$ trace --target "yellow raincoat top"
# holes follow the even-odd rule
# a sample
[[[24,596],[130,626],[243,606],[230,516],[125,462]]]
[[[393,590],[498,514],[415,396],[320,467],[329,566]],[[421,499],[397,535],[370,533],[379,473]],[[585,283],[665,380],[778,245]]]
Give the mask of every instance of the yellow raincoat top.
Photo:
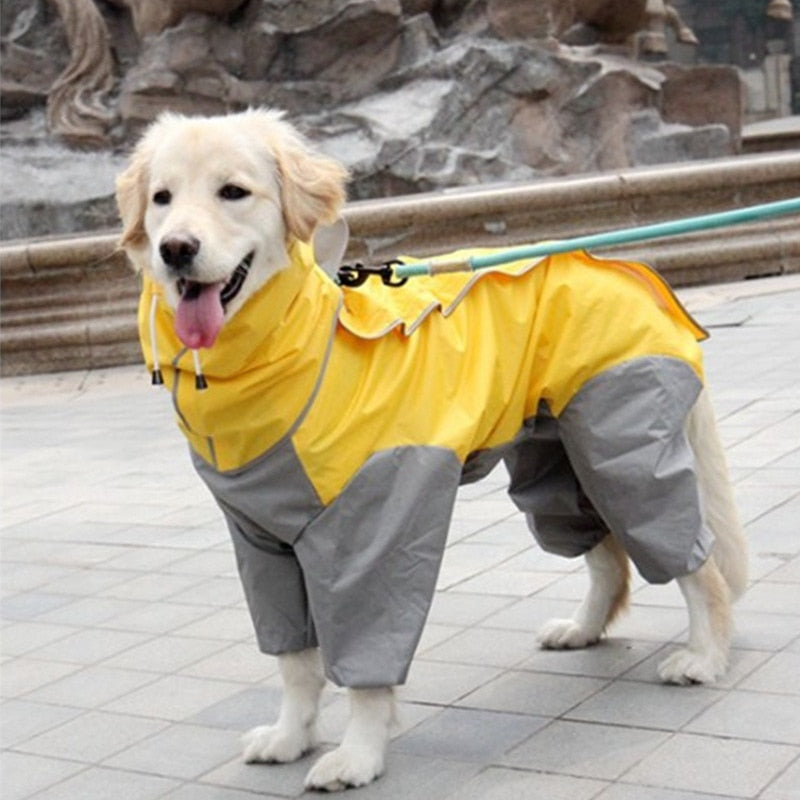
[[[701,354],[696,340],[706,334],[689,316],[660,277],[644,264],[598,259],[580,251],[477,273],[416,278],[401,288],[386,287],[373,277],[364,288],[339,289],[313,264],[311,248],[299,242],[292,247],[290,267],[279,273],[225,325],[213,349],[201,352],[209,389],[195,390],[192,356],[174,334],[172,312],[161,302],[157,312],[156,335],[166,383],[172,393],[180,426],[196,453],[221,472],[240,470],[290,432],[300,459],[323,504],[332,501],[372,453],[400,446],[440,446],[454,451],[463,464],[471,453],[509,443],[543,401],[557,417],[586,381],[622,362],[653,354],[684,360],[702,378]],[[152,368],[153,359],[146,318],[156,286],[146,278],[139,312],[145,358]]]

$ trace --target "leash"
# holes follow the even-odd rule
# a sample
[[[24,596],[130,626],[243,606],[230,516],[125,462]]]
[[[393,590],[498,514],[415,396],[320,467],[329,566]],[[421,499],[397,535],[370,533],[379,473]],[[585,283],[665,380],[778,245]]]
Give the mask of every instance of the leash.
[[[437,259],[408,264],[396,259],[388,261],[379,266],[366,266],[360,263],[342,266],[337,273],[337,282],[342,286],[353,287],[362,286],[371,275],[379,276],[386,286],[400,287],[411,277],[457,272],[469,272],[498,266],[520,260],[530,259],[579,250],[600,248],[696,232],[800,212],[800,196],[788,199],[721,212],[582,236],[511,248],[488,254],[463,258]]]

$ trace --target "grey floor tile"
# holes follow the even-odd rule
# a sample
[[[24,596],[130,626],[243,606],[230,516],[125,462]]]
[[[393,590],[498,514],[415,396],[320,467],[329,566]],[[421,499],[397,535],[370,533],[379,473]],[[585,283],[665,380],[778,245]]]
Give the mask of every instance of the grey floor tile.
[[[767,579],[750,587],[737,605],[737,609],[746,612],[781,614],[800,613],[800,584],[779,582]],[[798,509],[798,530],[800,530],[800,509]]]
[[[480,623],[488,627],[527,631],[535,633],[539,631],[545,622],[552,618],[562,618],[571,617],[577,607],[577,603],[572,600],[542,598],[535,595],[509,603],[505,603],[504,607],[488,616]]]
[[[108,629],[139,632],[156,635],[161,634],[167,634],[194,624],[201,624],[213,612],[212,608],[207,606],[203,607],[179,604],[171,602],[140,602],[130,609],[106,621],[100,623],[99,627]]]
[[[764,790],[760,796],[761,800],[795,800],[800,794],[800,755],[785,771],[778,775],[772,783]]]
[[[483,685],[499,674],[499,670],[491,667],[467,665],[428,661],[417,658],[412,664],[406,684],[398,689],[398,697],[405,702],[426,702],[449,704],[466,695]]]
[[[241,685],[228,682],[199,679],[188,676],[176,675],[168,675],[112,701],[102,706],[107,710],[125,714],[134,714],[168,720],[179,721],[192,717],[221,701],[241,692]]]
[[[92,629],[86,628],[30,652],[33,657],[84,665],[92,664],[114,656],[151,638],[146,634],[109,630]]]
[[[555,650],[538,648],[526,659],[516,665],[516,669],[524,669],[539,672],[548,672],[602,678],[613,678],[626,673],[636,665],[644,662],[660,646],[656,643],[638,641],[615,637],[601,639],[598,643],[587,648],[576,650]],[[647,671],[645,680],[651,681],[655,673]]]
[[[164,723],[137,717],[99,712],[88,712],[44,733],[29,739],[17,745],[17,749],[28,753],[88,763],[97,763],[139,741],[153,735],[165,727]]]
[[[84,765],[62,760],[12,752],[0,752],[0,775],[2,775],[2,792],[3,800],[26,800],[37,792],[59,783],[69,777],[85,769]]]
[[[68,664],[60,662],[41,661],[24,657],[7,659],[2,665],[2,674],[0,680],[0,693],[5,698],[12,698],[19,697],[62,678],[80,669],[78,665]]]
[[[282,693],[279,689],[270,687],[249,688],[230,696],[187,719],[187,723],[244,732],[258,725],[270,724],[277,720]]]
[[[183,574],[200,576],[230,578],[238,581],[235,557],[229,548],[223,550],[208,550],[197,552],[192,551],[188,554],[182,554],[180,558],[171,561],[162,568],[162,572],[179,575]]]
[[[429,660],[502,667],[513,666],[540,649],[535,635],[529,632],[511,631],[474,627],[450,638],[441,645],[426,650],[425,658]]]
[[[46,592],[40,591],[32,591],[5,597],[0,604],[0,612],[5,620],[30,620],[40,618],[45,614],[69,604],[74,600],[72,596],[51,591]]]
[[[192,783],[185,785],[173,792],[160,796],[162,800],[257,800],[278,800],[278,796],[265,794],[260,792],[255,796],[254,793],[220,787],[203,785]],[[131,800],[139,800],[132,797]]]
[[[99,566],[89,570],[74,570],[69,574],[49,583],[50,590],[70,595],[84,597],[102,593],[106,596],[113,596],[112,593],[130,581],[138,579],[140,574],[135,572],[104,568],[104,566]]]
[[[733,645],[740,648],[773,651],[781,650],[793,642],[800,634],[800,614],[778,614],[750,611],[736,607],[734,611],[734,620]]]
[[[3,655],[22,655],[29,654],[47,645],[64,639],[80,631],[78,627],[35,622],[26,622],[12,623],[4,626],[0,643]]]
[[[178,724],[172,725],[105,760],[103,766],[187,780],[194,780],[228,761],[241,751],[239,737],[231,732],[191,725]]]
[[[176,781],[157,776],[96,767],[92,767],[55,785],[36,796],[36,800],[111,800],[156,800],[163,797],[166,792],[180,784]]]
[[[170,598],[195,586],[202,581],[198,576],[166,574],[162,572],[137,576],[108,588],[104,594],[110,597],[151,602]]]
[[[115,669],[97,666],[89,666],[51,683],[30,693],[25,699],[46,703],[84,708],[95,708],[109,701],[121,696],[154,680],[153,675],[136,671]]]
[[[163,635],[148,640],[106,660],[103,664],[107,667],[147,671],[164,674],[180,670],[218,652],[226,647],[227,643],[216,640]],[[211,675],[207,677],[225,677],[221,675]]]
[[[21,563],[10,560],[5,555],[3,560],[0,564],[0,577],[2,581],[0,588],[3,598],[25,593],[32,591],[49,584],[51,580],[69,573],[72,568],[41,563]],[[11,538],[3,535],[4,553],[8,542],[14,542]]]
[[[316,750],[297,761],[289,764],[245,764],[238,755],[229,759],[223,764],[213,769],[207,770],[202,776],[202,783],[225,788],[283,797],[299,797],[303,792],[303,784],[306,774],[323,750]]]
[[[428,618],[429,622],[457,626],[466,626],[478,623],[505,606],[509,606],[511,602],[508,597],[499,597],[476,594],[447,591],[448,592],[436,592]]]
[[[170,603],[195,605],[212,607],[229,607],[244,602],[244,593],[238,576],[225,577],[221,576],[195,576],[196,582],[198,577],[203,578],[186,589],[170,596]]]
[[[92,627],[118,618],[126,613],[139,608],[138,603],[101,597],[80,597],[70,602],[44,614],[39,617],[39,621],[70,625]]]
[[[19,700],[11,699],[3,702],[0,706],[0,741],[3,747],[14,747],[33,737],[57,727],[81,714],[82,710],[77,708],[54,706],[23,699]]]
[[[106,567],[124,570],[140,571],[171,571],[171,566],[180,562],[187,558],[187,554],[193,555],[192,551],[178,548],[154,547],[126,547],[117,549],[118,555],[106,562]]]
[[[464,786],[448,795],[448,800],[529,800],[540,797],[550,800],[588,800],[595,797],[605,784],[599,781],[565,776],[551,775],[497,767],[490,767]]]
[[[646,606],[640,606],[633,603],[628,612],[612,623],[608,632],[609,637],[614,637],[661,642],[683,636],[688,626],[688,613],[685,606],[673,608]]]
[[[769,576],[769,580],[783,582],[800,583],[800,556],[796,556],[785,561],[773,572]],[[800,485],[800,472],[798,475],[798,485]]]
[[[775,654],[745,678],[738,686],[742,689],[800,695],[800,653],[790,652],[783,652]]]
[[[678,790],[716,794],[731,798],[754,797],[782,772],[798,756],[798,748],[764,743],[684,734],[676,734],[624,775],[622,781]]]
[[[623,680],[619,680],[609,685],[569,711],[568,716],[572,719],[611,724],[618,724],[666,730],[678,730],[705,709],[723,697],[723,693],[719,690],[696,686],[671,686],[658,683],[649,684]]]
[[[418,725],[411,731],[395,740],[392,746],[394,751],[415,755],[491,764],[517,744],[530,736],[546,724],[547,719],[530,715],[502,713],[471,709],[450,708],[444,710]]]
[[[573,601],[577,605],[587,594],[589,586],[588,573],[582,569],[578,571],[554,576],[555,580],[549,582],[547,586],[536,593],[538,597]]]
[[[555,721],[507,754],[501,761],[505,765],[545,772],[608,780],[616,779],[667,739],[667,733],[638,728],[565,721]]]
[[[711,794],[679,790],[665,789],[649,786],[620,783],[616,783],[600,793],[594,800],[722,800],[722,796],[718,794]],[[731,800],[727,796],[724,800]]]
[[[459,591],[480,594],[516,597],[525,597],[540,591],[562,577],[563,573],[558,573],[530,570],[505,569],[503,564],[496,568],[489,571],[485,571],[461,582],[458,586]]]
[[[182,636],[212,639],[218,639],[229,642],[241,641],[253,635],[252,624],[248,615],[244,610],[238,609],[223,609],[217,610],[195,622],[176,628],[172,633]]]
[[[734,738],[800,745],[800,696],[736,690],[729,693],[687,725],[685,730]]]
[[[201,678],[210,678],[252,684],[256,684],[276,674],[278,669],[276,658],[263,654],[250,643],[230,645],[226,643],[221,649],[218,648],[208,656],[199,659],[193,659],[185,666],[179,668],[180,673]],[[182,640],[188,642],[202,642],[203,640],[189,640]]]
[[[427,622],[425,626],[416,651],[416,655],[423,656],[429,650],[437,647],[444,642],[465,631],[465,627],[437,624],[438,623]]]
[[[565,713],[602,689],[607,684],[606,680],[584,677],[513,671],[509,671],[459,700],[457,706],[547,716],[558,716]]]

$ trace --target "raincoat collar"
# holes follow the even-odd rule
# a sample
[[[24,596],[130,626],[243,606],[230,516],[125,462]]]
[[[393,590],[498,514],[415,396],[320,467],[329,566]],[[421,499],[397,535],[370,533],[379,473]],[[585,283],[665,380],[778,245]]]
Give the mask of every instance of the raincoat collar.
[[[303,415],[323,373],[341,301],[341,291],[314,263],[311,247],[296,241],[290,248],[290,264],[270,279],[224,326],[213,347],[195,353],[184,346],[174,330],[174,313],[161,295],[161,287],[145,276],[139,312],[140,333],[146,364],[153,370],[157,354],[166,388],[171,392],[179,424],[196,453],[221,470],[236,469],[262,454],[291,432]],[[196,388],[196,374],[200,365],[208,388]],[[155,313],[150,314],[156,296]]]
[[[225,324],[212,348],[201,350],[200,355],[204,374],[210,379],[229,379],[247,369],[270,362],[285,361],[289,351],[296,352],[305,337],[301,329],[306,325],[313,327],[316,317],[323,313],[339,289],[315,267],[311,246],[295,240],[289,247],[290,264],[277,273]],[[146,360],[151,361],[152,342],[146,341],[155,335],[160,362],[180,366],[190,352],[175,334],[174,313],[165,300],[162,288],[145,275],[140,310],[140,325]],[[143,325],[144,311],[149,310],[154,295],[157,299],[154,329],[149,337]],[[292,336],[287,335],[287,328],[292,330]]]

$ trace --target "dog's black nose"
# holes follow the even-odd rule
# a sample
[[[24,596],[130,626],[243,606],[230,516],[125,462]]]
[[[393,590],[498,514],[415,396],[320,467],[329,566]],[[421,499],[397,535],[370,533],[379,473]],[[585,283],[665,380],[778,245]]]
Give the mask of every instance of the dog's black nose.
[[[165,264],[179,274],[187,272],[192,265],[193,260],[200,248],[200,241],[192,235],[186,232],[177,232],[165,237],[161,242],[159,249],[160,254]]]

